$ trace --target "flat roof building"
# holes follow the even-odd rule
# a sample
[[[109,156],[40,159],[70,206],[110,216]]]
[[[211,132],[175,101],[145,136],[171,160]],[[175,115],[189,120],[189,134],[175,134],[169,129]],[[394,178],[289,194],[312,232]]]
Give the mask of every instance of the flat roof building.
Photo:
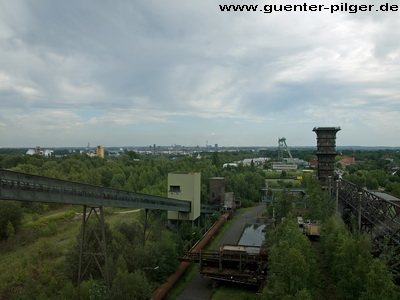
[[[99,158],[104,158],[105,153],[104,148],[103,146],[99,145],[98,145],[96,149],[96,156],[101,157]]]
[[[191,213],[186,213],[174,211],[168,211],[168,219],[173,220],[188,220],[193,221],[197,219],[200,215],[201,205],[200,206],[201,194],[201,173],[189,172],[176,172],[168,174],[168,198],[190,201],[191,203]]]

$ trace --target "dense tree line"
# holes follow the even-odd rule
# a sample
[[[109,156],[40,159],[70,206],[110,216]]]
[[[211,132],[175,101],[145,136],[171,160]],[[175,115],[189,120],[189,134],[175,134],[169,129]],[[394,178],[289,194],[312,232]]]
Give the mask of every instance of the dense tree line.
[[[306,190],[306,198],[305,200],[307,209],[304,217],[307,219],[316,220],[323,222],[329,218],[334,212],[335,206],[335,202],[329,194],[328,191],[323,191],[319,183],[316,179],[309,175],[303,177],[302,185]]]
[[[303,217],[321,221],[320,239],[321,249],[317,246],[311,248],[311,243],[299,229],[292,213],[299,213],[292,196],[286,192],[281,193],[274,199],[278,226],[273,232],[267,232],[266,239],[269,257],[269,265],[266,286],[263,291],[263,299],[317,299],[335,297],[339,299],[400,299],[400,294],[393,281],[399,276],[394,266],[398,266],[398,248],[391,245],[386,242],[379,251],[373,248],[369,236],[361,233],[353,227],[349,229],[334,211],[334,199],[330,198],[328,194],[322,190],[317,180],[307,176],[302,183],[307,189],[307,211],[301,211]],[[373,252],[378,252],[374,257]]]
[[[8,238],[14,235],[16,231],[20,228],[21,224],[23,211],[22,211],[20,203],[15,201],[8,201],[0,200],[0,239]]]
[[[25,270],[12,273],[4,272],[0,286],[0,298],[29,299],[148,299],[150,292],[174,271],[185,245],[192,239],[200,237],[200,228],[180,224],[177,234],[166,229],[166,213],[154,216],[146,222],[152,229],[144,229],[144,216],[129,223],[125,222],[106,227],[108,261],[110,267],[111,289],[104,285],[103,275],[95,262],[89,262],[89,256],[84,256],[84,265],[88,263],[83,282],[77,287],[77,277],[79,260],[80,232],[76,238],[76,242],[64,251],[60,251],[50,241],[52,237],[61,234],[65,223],[71,222],[74,213],[59,221],[41,220],[40,215],[52,208],[59,207],[41,203],[2,201],[0,205],[1,228],[0,238],[9,240],[10,249],[20,242],[36,250],[24,260]],[[143,157],[131,151],[115,158],[105,159],[78,154],[74,154],[59,158],[34,155],[0,156],[0,167],[6,169],[107,187],[163,196],[167,196],[167,176],[169,172],[181,171],[202,172],[202,202],[208,201],[208,178],[217,176],[225,178],[226,192],[234,192],[244,205],[249,205],[260,200],[259,189],[265,185],[263,171],[254,166],[229,169],[222,168],[222,164],[234,160],[241,160],[251,153],[204,153],[201,159],[183,156],[173,157]],[[25,226],[18,234],[24,215],[35,216],[37,221]],[[87,251],[95,253],[97,245],[95,240],[87,244]],[[101,230],[96,222],[90,225],[92,232]],[[104,263],[104,258],[99,257],[100,266]],[[205,219],[209,225],[212,220]]]
[[[238,197],[250,201],[255,201],[259,198],[258,189],[264,186],[264,172],[254,167],[245,167],[241,165],[237,168],[231,169],[222,168],[223,163],[241,160],[246,157],[255,157],[254,153],[249,152],[225,153],[216,153],[203,154],[203,160],[185,156],[177,157],[156,156],[152,157],[141,157],[132,150],[119,157],[105,160],[97,157],[90,157],[86,155],[74,154],[59,158],[48,158],[37,155],[13,156],[0,156],[0,168],[68,180],[137,192],[166,196],[167,190],[167,176],[169,172],[179,171],[202,172],[202,201],[206,202],[208,198],[207,190],[208,186],[208,179],[216,176],[225,178],[227,192],[234,192]]]
[[[245,167],[241,165],[237,168],[231,169],[225,169],[221,166],[226,162],[241,160],[246,157],[255,157],[254,153],[249,152],[203,153],[203,159],[198,159],[194,157],[180,156],[163,156],[143,157],[132,151],[129,151],[117,158],[105,159],[79,154],[73,154],[59,158],[45,157],[38,155],[6,155],[0,156],[0,167],[6,169],[55,178],[136,192],[162,196],[167,196],[167,181],[168,173],[178,171],[201,172],[202,187],[201,192],[201,202],[206,203],[208,199],[208,179],[216,176],[225,177],[226,192],[234,192],[236,198],[240,198],[244,207],[249,206],[260,199],[259,189],[265,185],[263,171],[254,167]],[[2,204],[3,209],[18,209],[19,205],[21,210],[35,213],[43,211],[44,204],[25,203],[17,204],[7,202]],[[11,219],[3,219],[4,224],[0,223],[0,237],[6,237],[5,226],[13,226],[16,231],[20,224],[16,218]],[[20,217],[21,214],[14,214]]]
[[[329,268],[336,287],[336,291],[341,299],[372,299],[400,299],[400,295],[396,287],[393,282],[393,278],[384,262],[378,258],[372,257],[372,246],[370,238],[366,235],[360,233],[356,230],[350,232],[341,219],[336,214],[328,219],[322,227],[321,242],[324,254],[325,262]]]
[[[106,285],[103,276],[96,262],[90,259],[90,255],[84,255],[85,275],[81,284],[77,286],[80,234],[76,237],[76,242],[67,249],[63,249],[58,239],[64,239],[63,230],[67,230],[63,223],[57,223],[57,228],[29,244],[26,240],[18,240],[26,245],[20,250],[16,249],[18,255],[23,257],[14,257],[14,261],[9,261],[11,255],[7,255],[8,265],[2,265],[0,276],[0,299],[109,299],[148,299],[151,292],[160,284],[175,270],[184,240],[180,236],[169,231],[164,227],[165,215],[156,216],[150,221],[152,229],[147,231],[145,243],[143,237],[144,233],[142,218],[135,219],[131,222],[121,222],[113,226],[106,226],[106,238],[111,289]],[[95,239],[90,239],[87,244],[85,253],[100,253]],[[89,226],[93,231],[100,231],[98,223],[90,221]],[[104,257],[97,256],[100,265],[104,264]]]
[[[348,173],[343,177],[347,180],[363,188],[366,188],[370,190],[374,190],[383,189],[388,192],[392,193],[396,195],[400,195],[400,171],[394,174],[390,174],[386,171],[381,169],[377,169],[369,170],[350,166],[346,169]]]
[[[107,243],[112,282],[111,290],[104,286],[98,268],[91,263],[83,283],[77,289],[76,280],[80,236],[76,236],[76,241],[64,254],[45,238],[60,234],[59,223],[44,220],[21,238],[18,234],[24,214],[39,215],[52,207],[46,204],[0,201],[0,239],[8,239],[12,242],[24,241],[25,245],[33,244],[35,249],[15,272],[4,274],[0,285],[0,296],[17,299],[48,298],[73,299],[128,299],[126,295],[131,295],[132,299],[146,299],[153,288],[164,280],[174,269],[184,244],[191,238],[194,232],[199,236],[199,229],[181,225],[178,235],[165,229],[165,215],[159,215],[150,222],[154,231],[144,232],[143,217],[128,223],[119,223],[113,226],[107,226]],[[302,185],[307,188],[307,196],[294,196],[285,191],[275,194],[274,210],[278,224],[276,232],[268,238],[270,261],[267,284],[262,296],[267,299],[317,299],[321,294],[321,282],[316,279],[320,273],[317,262],[325,263],[334,282],[336,293],[343,299],[374,299],[367,295],[372,295],[377,299],[393,299],[397,297],[387,265],[393,262],[390,251],[383,252],[379,260],[372,257],[371,240],[356,232],[351,233],[333,216],[334,202],[321,188],[318,182],[310,176],[304,176]],[[169,172],[181,171],[202,172],[202,203],[208,200],[208,178],[217,176],[225,178],[226,192],[234,192],[236,197],[240,197],[245,207],[260,200],[259,189],[265,185],[265,171],[253,164],[246,166],[240,165],[236,168],[221,168],[224,163],[260,156],[256,153],[247,152],[203,153],[201,158],[182,156],[141,156],[130,150],[119,157],[106,159],[77,154],[69,155],[61,158],[23,155],[0,155],[0,167],[28,173],[137,192],[167,196],[167,176]],[[362,186],[384,188],[397,194],[398,174],[391,174],[386,167],[385,153],[354,153],[365,163],[348,167],[346,177]],[[306,218],[321,221],[324,227],[321,233],[322,259],[318,258],[306,237],[299,231],[293,219],[299,212]]]
[[[318,269],[316,265],[316,259],[311,245],[306,236],[302,234],[298,228],[293,216],[289,213],[285,219],[279,224],[273,233],[267,236],[269,261],[267,281],[266,287],[263,291],[263,299],[316,299],[316,292],[318,285]]]
[[[164,282],[169,275],[175,271],[178,263],[178,258],[182,253],[181,249],[184,242],[179,235],[174,234],[165,228],[166,219],[164,213],[151,218],[151,229],[149,233],[144,232],[143,220],[135,220],[129,223],[124,222],[116,224],[112,229],[107,226],[106,231],[108,255],[108,262],[110,271],[109,275],[111,279],[111,289],[107,289],[103,284],[104,278],[95,262],[89,263],[90,257],[84,257],[84,264],[89,266],[84,279],[84,285],[92,282],[93,286],[89,287],[89,292],[98,289],[104,294],[98,299],[148,299],[152,291],[159,285]],[[80,234],[75,244],[67,253],[66,266],[67,275],[71,283],[76,282],[78,271],[78,258],[80,239]],[[67,298],[72,295],[74,299],[87,299],[80,289],[70,289],[62,289],[62,295]],[[97,245],[94,243],[89,245],[86,251],[93,252],[98,252]],[[100,231],[100,227],[93,229]],[[96,223],[90,225],[96,227]]]
[[[392,150],[380,150],[376,151],[346,151],[342,154],[347,154],[353,156],[357,163],[346,167],[344,178],[362,187],[365,187],[371,190],[383,189],[388,192],[398,195],[400,195],[400,170],[396,172],[400,166],[400,151]],[[336,159],[340,159],[340,155],[339,157]]]

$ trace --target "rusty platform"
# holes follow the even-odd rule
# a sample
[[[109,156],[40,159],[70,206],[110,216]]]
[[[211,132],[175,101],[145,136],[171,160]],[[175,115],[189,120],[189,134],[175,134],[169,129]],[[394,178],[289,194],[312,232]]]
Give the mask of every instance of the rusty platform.
[[[183,258],[180,260],[195,262],[200,264],[200,273],[204,276],[213,279],[223,281],[235,282],[250,285],[260,285],[265,281],[267,265],[267,253],[262,251],[260,247],[249,246],[225,245],[219,250],[211,250],[195,252],[190,252]]]

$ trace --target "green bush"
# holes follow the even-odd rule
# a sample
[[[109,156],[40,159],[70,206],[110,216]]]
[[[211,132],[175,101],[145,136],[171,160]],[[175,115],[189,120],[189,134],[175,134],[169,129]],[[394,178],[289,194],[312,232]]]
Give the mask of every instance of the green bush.
[[[137,270],[136,272],[130,273],[126,271],[122,271],[118,272],[113,282],[112,289],[112,299],[118,300],[123,299],[130,300],[145,300],[149,299],[151,291],[151,287],[145,275],[142,271]]]
[[[399,299],[399,295],[386,266],[380,261],[371,255],[372,244],[369,237],[358,232],[350,233],[345,226],[342,220],[337,215],[330,218],[322,228],[321,235],[321,242],[325,255],[325,261],[329,267],[334,278],[338,295],[343,299]]]
[[[23,214],[21,206],[19,202],[13,201],[0,200],[0,239],[8,238],[9,234],[14,234],[20,228]]]
[[[267,287],[263,291],[263,295],[265,299],[298,299],[303,296],[307,299],[314,293],[318,283],[318,271],[314,252],[309,241],[298,229],[293,217],[290,215],[281,222],[273,233],[268,236],[267,240],[269,256],[269,263]]]

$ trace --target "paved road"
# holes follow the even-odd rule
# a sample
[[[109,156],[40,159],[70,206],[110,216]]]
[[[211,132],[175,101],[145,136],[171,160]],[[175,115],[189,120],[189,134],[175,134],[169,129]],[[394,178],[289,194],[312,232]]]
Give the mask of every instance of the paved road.
[[[240,238],[247,222],[248,224],[258,216],[260,216],[265,209],[265,204],[261,204],[244,213],[237,218],[226,231],[224,235],[222,236],[214,249],[216,250],[225,244],[237,244]],[[184,291],[177,297],[177,300],[206,300],[211,298],[212,292],[212,280],[208,278],[204,278],[199,272],[189,281]]]
[[[215,248],[216,251],[225,244],[237,244],[241,237],[246,224],[247,223],[252,223],[256,217],[260,217],[263,212],[264,212],[266,208],[265,204],[261,204],[256,206],[252,209],[246,212],[237,218],[226,231],[224,235],[220,239]]]

